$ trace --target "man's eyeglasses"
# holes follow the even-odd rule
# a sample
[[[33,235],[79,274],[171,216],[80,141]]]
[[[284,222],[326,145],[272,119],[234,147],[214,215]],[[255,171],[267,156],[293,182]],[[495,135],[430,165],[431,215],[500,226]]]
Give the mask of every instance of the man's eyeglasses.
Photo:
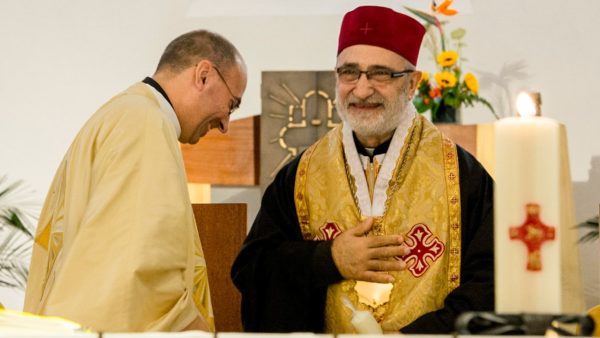
[[[399,78],[407,74],[414,72],[414,70],[407,69],[400,71],[395,71],[391,69],[385,68],[380,67],[371,69],[364,71],[358,68],[354,67],[343,66],[336,68],[336,72],[339,80],[344,83],[351,84],[356,83],[364,72],[365,76],[366,74],[367,79],[373,81],[377,83],[385,83],[390,81],[395,78]]]
[[[234,95],[227,82],[220,71],[219,68],[214,65],[213,66],[213,67],[216,71],[220,78],[221,78],[233,99],[230,104],[229,115],[230,115],[237,109],[238,109],[241,103],[241,98],[238,97]]]

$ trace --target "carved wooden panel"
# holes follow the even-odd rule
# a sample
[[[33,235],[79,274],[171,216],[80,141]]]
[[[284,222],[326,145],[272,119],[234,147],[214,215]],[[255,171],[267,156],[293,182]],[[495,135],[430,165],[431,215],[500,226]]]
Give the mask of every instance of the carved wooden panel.
[[[260,172],[260,186],[264,190],[279,170],[295,156],[300,153],[340,122],[335,109],[335,73],[331,71],[282,71],[280,72],[262,72],[262,79],[261,98],[262,102],[260,148],[261,159]]]

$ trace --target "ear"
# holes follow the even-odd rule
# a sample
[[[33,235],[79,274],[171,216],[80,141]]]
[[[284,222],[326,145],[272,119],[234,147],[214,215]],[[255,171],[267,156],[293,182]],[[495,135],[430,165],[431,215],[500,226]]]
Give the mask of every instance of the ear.
[[[212,66],[211,63],[206,60],[202,60],[195,66],[194,71],[194,84],[199,90],[203,90],[206,87],[208,74]]]
[[[422,72],[420,71],[414,71],[414,72],[410,74],[410,93],[414,93],[418,87],[419,84],[422,76]]]

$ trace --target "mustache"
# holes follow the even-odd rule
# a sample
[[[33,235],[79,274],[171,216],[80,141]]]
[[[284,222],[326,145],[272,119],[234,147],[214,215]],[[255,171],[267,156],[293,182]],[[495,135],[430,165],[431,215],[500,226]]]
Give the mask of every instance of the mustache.
[[[351,104],[360,104],[365,105],[370,104],[368,105],[375,104],[384,104],[385,106],[385,99],[381,97],[377,96],[372,96],[365,99],[361,99],[350,95],[347,100],[346,105],[347,106]]]

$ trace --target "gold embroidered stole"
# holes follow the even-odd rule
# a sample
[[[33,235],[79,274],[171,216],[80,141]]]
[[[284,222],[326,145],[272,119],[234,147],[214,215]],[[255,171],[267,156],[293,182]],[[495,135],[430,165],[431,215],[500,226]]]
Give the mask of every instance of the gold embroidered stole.
[[[423,314],[441,308],[446,295],[460,284],[460,197],[458,171],[458,162],[455,145],[441,134],[431,123],[419,115],[415,119],[409,130],[398,159],[385,158],[384,161],[395,161],[396,165],[387,189],[384,213],[382,217],[377,217],[370,236],[388,234],[402,234],[412,251],[405,258],[409,269],[394,273],[395,280],[390,296],[390,301],[375,308],[360,303],[355,289],[356,281],[346,280],[329,287],[326,302],[326,331],[337,333],[355,333],[351,323],[351,313],[340,301],[345,295],[357,309],[372,311],[384,330],[397,331]],[[356,200],[356,184],[346,165],[342,141],[342,129],[338,126],[306,151],[300,161],[296,177],[295,192],[295,201],[302,233],[306,240],[330,240],[346,229],[353,227],[366,215],[361,215]]]
[[[373,161],[369,161],[366,165],[366,169],[364,170],[369,193],[370,200],[372,203],[374,193],[377,176],[381,167],[377,159],[373,157]]]

